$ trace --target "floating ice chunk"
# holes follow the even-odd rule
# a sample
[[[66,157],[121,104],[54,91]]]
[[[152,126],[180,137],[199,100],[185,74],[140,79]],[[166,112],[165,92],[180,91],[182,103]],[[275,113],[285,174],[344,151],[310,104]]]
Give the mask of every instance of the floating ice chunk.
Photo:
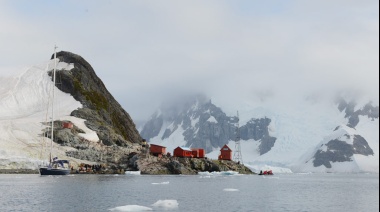
[[[207,176],[214,175],[211,173],[206,171],[204,172],[198,172],[198,175]]]
[[[125,174],[128,175],[141,175],[141,171],[126,171]]]
[[[138,205],[126,205],[124,206],[119,206],[114,208],[108,209],[111,211],[152,211],[152,208],[147,207]]]
[[[236,191],[240,191],[238,189],[230,188],[227,188],[223,189],[223,191],[233,192]]]
[[[155,185],[160,184],[169,184],[169,182],[167,181],[165,182],[155,183],[151,183]]]
[[[222,171],[220,172],[212,172],[213,175],[219,175],[223,176],[228,175],[238,175],[240,174],[236,171]]]
[[[178,208],[179,204],[177,201],[178,200],[159,200],[151,206],[158,207],[166,209],[174,209]]]

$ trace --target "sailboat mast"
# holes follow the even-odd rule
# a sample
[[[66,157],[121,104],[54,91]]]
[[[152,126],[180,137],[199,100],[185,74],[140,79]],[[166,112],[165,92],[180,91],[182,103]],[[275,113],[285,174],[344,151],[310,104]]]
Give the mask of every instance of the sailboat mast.
[[[52,97],[52,113],[51,130],[51,138],[50,155],[50,162],[52,162],[52,150],[54,135],[54,103],[55,91],[56,75],[55,77],[56,72],[56,68],[57,64],[56,59],[56,52],[57,46],[54,46],[54,63],[53,76],[53,80]]]

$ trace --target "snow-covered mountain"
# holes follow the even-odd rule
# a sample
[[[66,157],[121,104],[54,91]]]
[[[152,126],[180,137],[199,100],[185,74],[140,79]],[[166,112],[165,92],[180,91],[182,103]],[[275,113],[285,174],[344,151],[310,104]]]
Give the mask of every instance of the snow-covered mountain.
[[[167,146],[169,152],[178,146],[205,148],[207,152],[207,157],[216,159],[222,146],[227,143],[231,149],[235,151],[235,140],[240,139],[242,156],[244,164],[256,170],[268,168],[283,172],[379,172],[379,109],[378,104],[371,102],[366,97],[350,99],[341,93],[337,95],[310,95],[306,97],[287,99],[289,101],[280,101],[276,98],[245,100],[244,104],[236,108],[239,114],[239,122],[236,111],[223,112],[223,102],[219,101],[220,105],[203,96],[191,97],[181,102],[169,103],[161,107],[144,126],[140,131],[142,137],[147,139],[151,143]]]
[[[2,169],[13,168],[29,168],[34,169],[38,167],[37,165],[47,161],[47,147],[50,143],[50,139],[44,139],[41,135],[45,126],[43,122],[49,120],[51,116],[47,110],[50,101],[49,97],[52,89],[52,81],[48,74],[48,70],[52,70],[54,66],[54,59],[41,64],[26,68],[16,76],[0,78],[1,89],[0,94],[0,166]],[[83,106],[71,96],[58,90],[55,92],[57,105],[55,115],[60,118],[64,119],[70,115],[71,111]],[[73,68],[72,64],[59,62],[57,69],[64,70],[69,70]],[[56,151],[56,155],[60,157],[64,155],[64,151],[68,149],[57,145]],[[79,124],[84,121],[79,119],[72,120]]]
[[[37,169],[39,165],[48,161],[50,149],[52,149],[52,154],[62,159],[69,159],[72,166],[77,166],[81,163],[111,164],[115,167],[127,165],[127,155],[132,152],[138,152],[142,142],[140,135],[129,115],[113,97],[108,91],[89,63],[80,56],[69,52],[62,51],[57,53],[57,57],[41,64],[26,68],[16,76],[0,77],[0,169]],[[53,111],[51,109],[53,86],[57,87],[54,93],[54,142],[52,142],[50,134],[51,128],[49,128]],[[52,79],[52,69],[57,62],[57,82],[55,86]],[[72,127],[64,127],[64,123],[72,123]],[[53,148],[49,148],[52,143]]]

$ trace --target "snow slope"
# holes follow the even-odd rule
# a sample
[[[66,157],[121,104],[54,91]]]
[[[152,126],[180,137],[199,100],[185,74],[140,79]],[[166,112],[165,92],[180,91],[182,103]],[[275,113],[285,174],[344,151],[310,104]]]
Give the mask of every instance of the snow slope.
[[[0,169],[15,168],[28,168],[35,169],[41,164],[47,162],[47,153],[50,148],[50,139],[40,136],[42,129],[46,127],[41,123],[51,120],[51,111],[46,110],[51,102],[50,95],[53,83],[51,79],[48,75],[48,71],[53,69],[54,65],[54,59],[41,64],[26,68],[16,76],[0,77],[0,135]],[[70,112],[83,106],[69,94],[63,93],[59,89],[55,89],[55,107],[54,116],[56,120],[69,120],[81,128],[86,132],[82,136],[88,139],[98,141],[96,134],[85,127],[82,120],[74,117],[70,117]],[[61,158],[65,158],[64,150],[69,149],[55,144],[53,154]],[[61,62],[57,63],[57,70],[71,70],[74,65]]]

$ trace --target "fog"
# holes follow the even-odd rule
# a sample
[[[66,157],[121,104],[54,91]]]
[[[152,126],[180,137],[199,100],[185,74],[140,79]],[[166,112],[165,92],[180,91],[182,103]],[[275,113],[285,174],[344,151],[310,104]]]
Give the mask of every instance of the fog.
[[[0,40],[1,46],[0,77],[7,76],[20,71],[23,67],[37,64],[49,59],[56,44],[60,51],[68,51],[80,55],[90,63],[107,88],[134,120],[146,120],[162,102],[196,93],[204,93],[208,96],[238,102],[253,96],[264,98],[285,95],[296,96],[317,90],[332,91],[349,88],[353,90],[358,89],[378,100],[379,90],[379,2],[375,0],[355,1],[252,1],[232,1],[214,0],[176,1],[172,0],[154,1],[99,1],[28,1],[1,1],[0,6]]]

